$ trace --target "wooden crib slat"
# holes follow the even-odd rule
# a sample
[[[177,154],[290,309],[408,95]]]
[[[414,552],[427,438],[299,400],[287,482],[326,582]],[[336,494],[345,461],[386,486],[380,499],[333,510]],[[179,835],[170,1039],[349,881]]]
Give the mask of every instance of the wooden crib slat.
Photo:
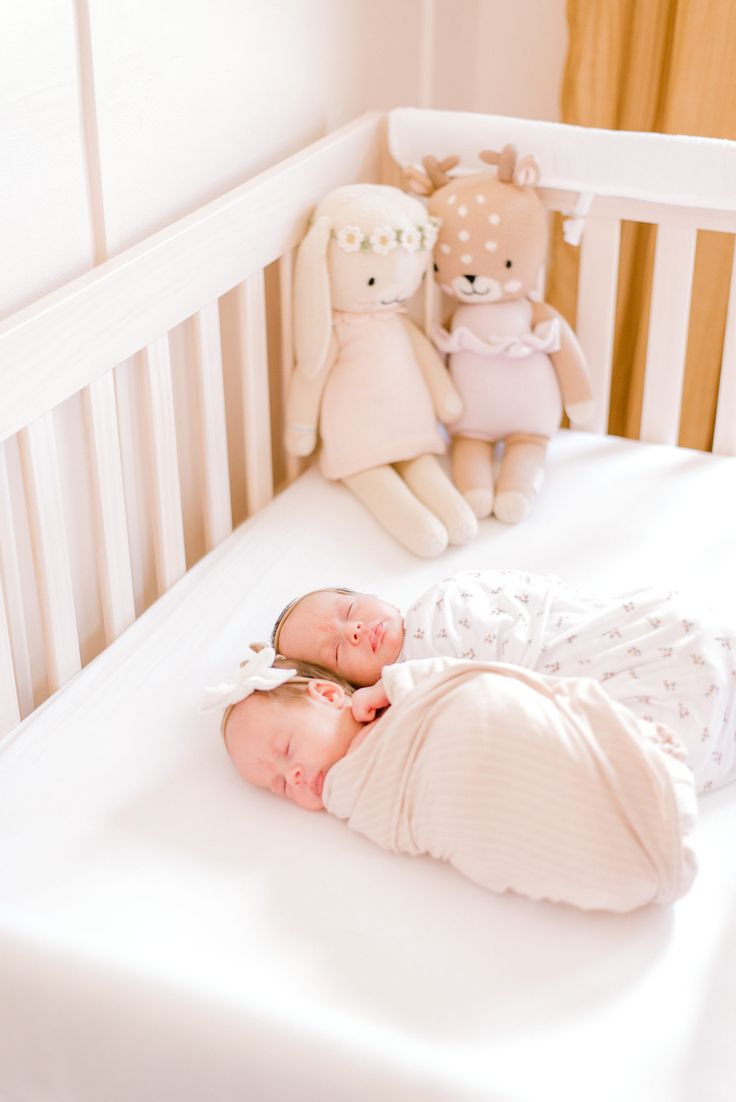
[[[243,366],[242,382],[246,494],[248,514],[256,512],[273,498],[273,481],[271,439],[264,280],[263,272],[258,272],[239,285],[236,292],[236,298],[242,336]]]
[[[735,243],[731,275],[727,320],[723,348],[716,417],[714,433],[713,452],[722,455],[736,455],[736,241]]]
[[[40,608],[45,638],[48,681],[51,692],[59,688],[81,669],[81,661],[63,511],[57,452],[52,414],[46,414],[22,430],[18,438]]]
[[[33,685],[29,650],[22,596],[22,591],[15,528],[10,491],[5,445],[0,443],[0,575],[4,589],[4,610],[6,615],[12,654],[11,673],[14,667],[15,692],[21,716],[29,714],[34,708]]]
[[[294,364],[293,319],[293,274],[294,250],[291,250],[279,259],[280,328],[281,350],[282,393],[284,406],[286,401]],[[300,463],[298,458],[286,453],[286,474],[288,482],[294,481],[300,471]]]
[[[11,730],[20,722],[21,714],[15,676],[9,624],[10,616],[8,610],[9,603],[5,594],[6,590],[3,549],[0,545],[0,736]],[[13,528],[9,505],[9,489],[4,446],[0,444],[0,532],[9,536]],[[15,549],[13,541],[13,553]]]
[[[0,575],[0,737],[15,727],[20,721],[20,712],[14,676],[14,669],[10,637],[3,590],[2,578]]]
[[[91,384],[83,393],[83,398],[93,489],[96,502],[98,564],[100,576],[100,589],[106,641],[109,645],[136,619],[123,482],[123,477],[113,373],[109,373]]]
[[[216,300],[198,312],[192,319],[195,350],[195,377],[199,407],[204,489],[204,526],[206,546],[208,550],[214,547],[232,531],[232,518],[226,430],[226,423],[219,312]]]
[[[166,592],[186,571],[184,535],[175,427],[175,418],[168,337],[164,334],[141,352],[149,417],[151,457],[151,478],[154,512],[153,523],[156,569],[159,593]]]
[[[620,221],[615,218],[594,216],[586,218],[585,232],[582,239],[578,291],[576,330],[590,369],[595,405],[594,417],[582,428],[588,431],[606,434],[608,426],[620,242]]]
[[[640,434],[643,441],[675,445],[678,440],[693,271],[697,234],[692,225],[675,225],[659,225],[657,235]]]

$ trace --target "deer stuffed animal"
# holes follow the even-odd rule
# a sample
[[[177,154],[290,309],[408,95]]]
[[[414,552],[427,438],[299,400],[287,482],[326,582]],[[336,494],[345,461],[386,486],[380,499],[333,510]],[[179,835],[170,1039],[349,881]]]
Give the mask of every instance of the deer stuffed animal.
[[[438,347],[449,355],[450,372],[463,401],[463,414],[448,426],[452,436],[452,468],[454,480],[478,518],[493,514],[501,520],[513,524],[527,517],[542,481],[547,442],[560,424],[563,407],[573,423],[584,423],[593,414],[592,393],[583,353],[569,324],[550,306],[533,295],[547,247],[547,214],[534,188],[541,173],[534,157],[516,158],[514,147],[506,146],[501,154],[484,152],[479,157],[498,171],[451,177],[457,157],[440,163],[429,157],[424,160],[425,173],[413,168],[405,172],[406,186],[429,198],[428,210],[441,224],[435,251],[435,273],[442,290],[456,301],[449,332],[436,326],[432,334]],[[494,496],[491,450],[496,442],[503,442],[503,456]]]
[[[296,363],[288,397],[286,447],[294,455],[309,455],[320,441],[320,466],[325,477],[343,482],[402,544],[422,557],[439,554],[450,543],[464,543],[478,531],[475,514],[434,457],[446,450],[437,420],[455,420],[463,408],[445,366],[429,340],[405,314],[404,303],[417,291],[428,269],[437,228],[421,202],[394,187],[356,183],[334,190],[319,203],[296,257],[294,309]]]

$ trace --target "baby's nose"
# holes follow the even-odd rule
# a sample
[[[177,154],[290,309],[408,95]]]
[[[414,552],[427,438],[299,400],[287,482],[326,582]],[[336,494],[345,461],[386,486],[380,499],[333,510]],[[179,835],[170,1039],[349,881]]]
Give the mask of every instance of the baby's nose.
[[[354,621],[348,625],[348,633],[350,641],[354,643],[359,643],[363,630],[365,624],[361,621]]]
[[[295,764],[287,771],[287,782],[293,787],[299,787],[303,782],[304,776],[302,766]]]

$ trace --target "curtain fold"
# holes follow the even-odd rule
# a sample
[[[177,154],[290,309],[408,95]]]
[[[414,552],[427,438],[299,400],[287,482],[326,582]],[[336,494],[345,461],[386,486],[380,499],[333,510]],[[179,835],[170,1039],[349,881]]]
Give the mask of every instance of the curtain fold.
[[[732,0],[568,0],[569,45],[561,93],[562,120],[577,125],[736,139],[736,3]],[[697,245],[679,443],[690,447],[711,449],[733,249],[732,236],[700,231]],[[622,227],[620,266],[609,432],[638,437],[649,317],[649,297],[656,237],[655,228],[626,222]],[[547,297],[574,324],[579,251],[563,243],[559,223],[554,232]]]

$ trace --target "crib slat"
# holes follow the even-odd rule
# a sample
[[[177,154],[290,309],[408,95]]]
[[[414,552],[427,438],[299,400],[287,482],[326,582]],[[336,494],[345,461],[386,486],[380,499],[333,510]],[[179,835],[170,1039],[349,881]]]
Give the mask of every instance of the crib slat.
[[[218,305],[216,300],[197,313],[192,319],[195,350],[195,376],[199,406],[204,488],[204,525],[206,546],[209,551],[232,531],[232,519],[227,446],[224,390],[219,315]]]
[[[12,654],[11,670],[15,670],[15,689],[21,716],[29,714],[34,708],[33,684],[25,619],[13,513],[10,492],[5,445],[0,443],[0,573],[4,590],[4,605]]]
[[[135,619],[134,594],[130,558],[117,413],[113,374],[109,373],[91,384],[82,392],[97,516],[97,540],[100,587],[106,642],[111,644]]]
[[[735,246],[732,265],[727,320],[723,348],[716,417],[714,433],[713,452],[724,455],[736,455],[736,248]]]
[[[9,623],[8,603],[5,593],[2,547],[0,550],[0,736],[13,729],[20,721],[21,716],[18,693],[14,673],[14,664],[11,643]],[[12,530],[10,523],[6,529],[5,522],[6,518],[2,505],[3,489],[8,487],[4,446],[0,444],[0,532],[6,531],[9,535]]]
[[[153,522],[157,579],[160,593],[166,592],[186,571],[184,535],[175,429],[175,419],[168,338],[164,334],[142,351],[142,358],[149,416],[151,456],[151,481],[153,492],[154,513]]]
[[[264,277],[262,271],[250,277],[237,287],[237,299],[242,337],[243,365],[242,381],[246,493],[248,513],[254,513],[273,498],[273,487],[269,387],[266,329]]]
[[[40,607],[44,630],[49,688],[53,692],[64,684],[81,669],[81,661],[63,511],[53,419],[53,415],[49,413],[35,421],[19,433],[18,437]]]
[[[14,670],[9,631],[3,589],[2,579],[0,576],[0,737],[15,727],[20,721],[20,713],[14,677]]]
[[[293,269],[294,251],[291,250],[279,259],[280,328],[281,350],[282,390],[283,401],[285,404],[294,364],[293,321]],[[286,453],[286,473],[288,482],[292,481],[299,475],[300,467],[298,458]]]
[[[694,260],[697,234],[693,226],[659,225],[657,235],[640,434],[643,441],[676,445],[678,440]]]
[[[620,242],[620,221],[614,218],[594,216],[587,217],[581,248],[576,330],[590,370],[595,406],[594,416],[583,428],[588,431],[606,433],[608,428]]]

